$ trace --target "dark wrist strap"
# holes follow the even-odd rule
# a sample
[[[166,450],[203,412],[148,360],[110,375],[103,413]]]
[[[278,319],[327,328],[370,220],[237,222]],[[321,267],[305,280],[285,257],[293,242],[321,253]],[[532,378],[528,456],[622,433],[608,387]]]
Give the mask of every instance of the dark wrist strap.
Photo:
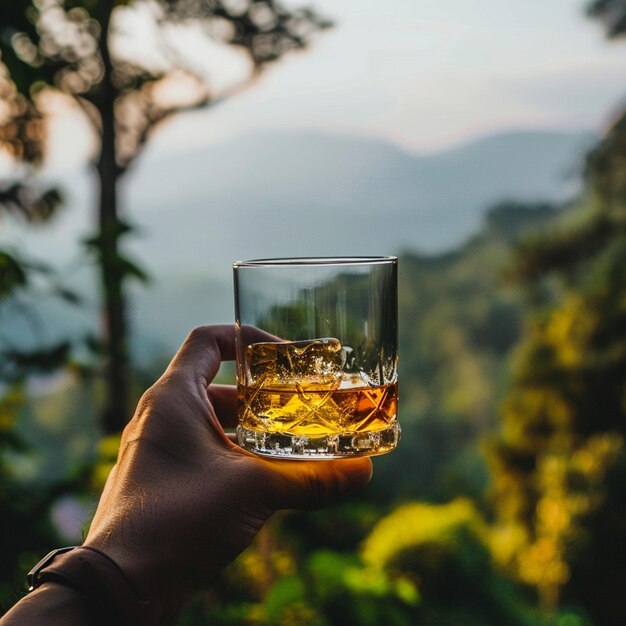
[[[81,594],[108,619],[107,623],[125,626],[153,625],[159,623],[161,607],[159,601],[139,598],[130,581],[115,561],[103,552],[89,546],[76,546],[54,550],[41,560],[28,574],[27,578],[30,592],[46,582],[53,582],[73,589]]]

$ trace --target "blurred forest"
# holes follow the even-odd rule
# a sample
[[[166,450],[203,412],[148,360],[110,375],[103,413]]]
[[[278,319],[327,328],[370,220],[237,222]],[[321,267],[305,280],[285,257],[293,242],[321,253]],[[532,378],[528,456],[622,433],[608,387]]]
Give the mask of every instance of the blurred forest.
[[[375,625],[611,626],[622,623],[626,610],[626,490],[626,181],[626,113],[616,121],[586,160],[584,193],[566,205],[501,203],[488,210],[482,230],[457,250],[433,257],[409,252],[400,255],[400,419],[404,433],[398,451],[376,459],[373,484],[345,503],[317,512],[280,514],[227,570],[218,584],[190,606],[180,624]],[[114,459],[126,407],[112,407],[110,398],[118,383],[132,400],[153,381],[160,368],[127,371],[124,285],[129,278],[144,278],[146,272],[120,253],[119,240],[133,229],[111,209],[113,199],[100,197],[100,229],[85,245],[101,268],[105,325],[102,337],[86,337],[81,347],[63,342],[26,351],[12,348],[9,337],[0,336],[0,609],[7,609],[21,593],[25,572],[50,548],[66,543],[73,531],[62,520],[90,509]],[[157,83],[171,76],[172,68],[155,73],[111,57],[102,36],[114,3],[83,0],[36,2],[23,1],[0,4],[0,56],[1,141],[30,173],[41,157],[45,137],[41,96],[48,89],[60,91],[91,111],[101,144],[94,165],[101,184],[116,184],[160,120],[182,108],[211,105],[212,95],[203,84],[197,99],[165,109],[151,100]],[[249,4],[246,12],[229,13],[230,2],[161,1],[164,20],[221,20],[232,26],[221,30],[229,44],[243,46],[252,57],[250,81],[263,66],[293,48],[307,45],[309,34],[329,24],[310,10],[289,14],[269,2]],[[42,297],[57,297],[81,306],[80,299],[44,261],[22,258],[17,250],[0,250],[0,316],[23,315]],[[35,223],[50,220],[63,199],[55,189],[41,189],[31,176],[0,187],[0,211]],[[609,37],[619,37],[626,27],[626,1],[597,0],[588,11],[603,22]],[[38,22],[51,10],[80,34],[80,45],[62,44]],[[33,393],[40,377],[54,375],[66,381],[50,394]],[[113,367],[125,374],[121,383],[106,375]]]

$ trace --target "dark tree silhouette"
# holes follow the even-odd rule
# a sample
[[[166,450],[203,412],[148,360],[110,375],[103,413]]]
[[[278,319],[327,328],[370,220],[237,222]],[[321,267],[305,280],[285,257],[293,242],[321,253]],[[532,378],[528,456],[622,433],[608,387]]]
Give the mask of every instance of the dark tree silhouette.
[[[587,7],[587,12],[590,17],[598,19],[602,24],[608,38],[616,38],[622,36],[626,33],[626,0],[595,0]]]
[[[309,9],[285,9],[273,0],[15,0],[0,3],[0,145],[21,162],[37,165],[42,159],[46,143],[47,99],[51,93],[61,94],[76,103],[89,121],[99,142],[93,165],[99,184],[97,233],[86,242],[99,264],[104,305],[104,339],[106,399],[102,425],[106,433],[119,431],[128,419],[129,383],[125,284],[128,278],[146,279],[145,273],[120,251],[120,241],[133,230],[129,222],[121,217],[118,202],[118,183],[161,122],[182,110],[212,106],[250,84],[266,66],[289,51],[306,47],[313,33],[331,25]],[[213,89],[192,51],[183,49],[186,38],[179,36],[175,47],[169,35],[174,26],[236,48],[249,59],[249,73],[238,83],[222,93]],[[129,11],[142,9],[141,19],[149,21],[161,60],[152,63],[124,55],[120,44]],[[163,88],[185,82],[185,89],[173,90],[184,95],[178,100],[164,99]],[[23,187],[10,187],[2,193],[25,198]],[[28,201],[5,205],[28,213]]]

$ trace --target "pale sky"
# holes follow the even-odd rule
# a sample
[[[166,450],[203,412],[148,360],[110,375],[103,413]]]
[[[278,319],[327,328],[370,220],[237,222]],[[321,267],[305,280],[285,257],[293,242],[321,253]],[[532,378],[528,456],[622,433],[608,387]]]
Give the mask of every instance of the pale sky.
[[[313,0],[312,5],[336,22],[336,27],[319,35],[308,52],[291,54],[273,67],[251,88],[211,110],[181,115],[159,130],[148,149],[152,155],[222,141],[245,131],[280,129],[317,130],[384,137],[415,151],[436,149],[481,135],[510,129],[539,128],[601,131],[626,95],[626,42],[605,42],[599,25],[584,16],[585,1],[576,0]],[[51,161],[69,166],[84,157],[88,143],[69,121],[57,124]],[[236,61],[223,63],[223,67],[236,67]],[[290,0],[289,5],[303,4]]]

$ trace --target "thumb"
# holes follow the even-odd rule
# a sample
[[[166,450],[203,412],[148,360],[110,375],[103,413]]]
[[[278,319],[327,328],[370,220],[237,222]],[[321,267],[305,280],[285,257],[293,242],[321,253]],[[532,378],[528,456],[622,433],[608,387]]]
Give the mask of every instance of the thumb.
[[[322,507],[367,484],[372,477],[372,461],[367,457],[324,461],[282,461],[275,463],[273,468],[280,479],[282,489],[276,490],[275,494],[276,500],[275,509],[313,509]]]
[[[223,326],[202,326],[195,328],[190,332],[182,346],[172,360],[165,374],[166,376],[181,375],[189,381],[201,381],[205,389],[217,373],[223,360],[233,360],[235,356],[235,326]]]

